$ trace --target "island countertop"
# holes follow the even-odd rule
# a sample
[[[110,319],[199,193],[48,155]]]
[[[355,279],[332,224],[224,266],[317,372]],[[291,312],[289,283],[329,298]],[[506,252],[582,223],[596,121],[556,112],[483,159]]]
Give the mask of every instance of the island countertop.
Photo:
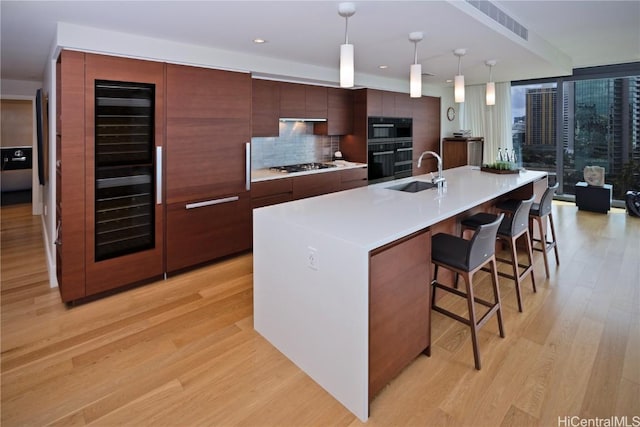
[[[522,171],[516,174],[494,174],[480,171],[478,167],[464,166],[443,171],[447,186],[441,190],[434,188],[415,193],[403,192],[387,188],[414,180],[431,182],[431,175],[423,175],[371,185],[355,189],[263,208],[259,215],[276,215],[280,220],[347,241],[357,246],[371,250],[423,229],[530,183],[546,177],[546,172],[532,171]]]
[[[431,175],[423,175],[261,208],[254,209],[253,258],[254,328],[259,333],[360,419],[365,422],[369,415],[369,404],[375,392],[395,374],[386,372],[386,360],[412,360],[430,344],[429,332],[430,322],[429,296],[430,235],[433,230],[456,221],[457,216],[512,194],[532,193],[537,181],[546,181],[546,172],[522,171],[516,174],[493,174],[468,166],[443,171],[447,182],[446,190],[430,189],[415,193],[407,193],[387,188],[414,180],[431,181]],[[389,304],[385,294],[401,295],[396,301],[407,301],[400,306]],[[382,330],[391,317],[399,329]],[[412,348],[400,352],[409,341]],[[391,355],[382,354],[389,348],[394,349]],[[411,328],[417,326],[423,328],[417,332]]]

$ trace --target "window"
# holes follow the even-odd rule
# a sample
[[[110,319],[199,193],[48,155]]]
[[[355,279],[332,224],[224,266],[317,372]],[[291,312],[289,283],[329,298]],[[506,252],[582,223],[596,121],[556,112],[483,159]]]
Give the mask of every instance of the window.
[[[576,182],[583,181],[583,170],[585,166],[601,166],[605,168],[605,181],[613,185],[613,198],[622,201],[627,190],[640,190],[640,78],[638,64],[622,64],[623,72],[616,66],[591,69],[575,70],[572,77],[549,81],[516,83],[512,84],[512,131],[514,148],[520,153],[523,167],[548,171],[561,183],[558,194],[573,195]]]

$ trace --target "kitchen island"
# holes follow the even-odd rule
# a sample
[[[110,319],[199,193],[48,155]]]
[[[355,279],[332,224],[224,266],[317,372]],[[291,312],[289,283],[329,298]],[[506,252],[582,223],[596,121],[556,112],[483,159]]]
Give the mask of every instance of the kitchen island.
[[[416,180],[430,182],[431,176],[423,175],[276,205],[254,210],[254,328],[362,421],[368,418],[369,404],[377,392],[405,366],[423,351],[428,353],[430,345],[429,320],[430,240],[431,232],[444,231],[455,232],[458,218],[480,209],[487,210],[498,199],[508,197],[526,198],[546,188],[546,173],[529,171],[506,175],[491,174],[469,166],[445,170],[446,186],[413,193],[394,190],[389,187]]]

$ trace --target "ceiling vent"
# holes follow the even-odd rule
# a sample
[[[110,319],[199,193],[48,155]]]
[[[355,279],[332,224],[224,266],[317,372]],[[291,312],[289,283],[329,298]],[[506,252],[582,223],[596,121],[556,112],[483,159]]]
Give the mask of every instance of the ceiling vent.
[[[491,2],[486,0],[466,0],[466,2],[474,7],[493,20],[519,37],[528,42],[528,29],[521,24]]]

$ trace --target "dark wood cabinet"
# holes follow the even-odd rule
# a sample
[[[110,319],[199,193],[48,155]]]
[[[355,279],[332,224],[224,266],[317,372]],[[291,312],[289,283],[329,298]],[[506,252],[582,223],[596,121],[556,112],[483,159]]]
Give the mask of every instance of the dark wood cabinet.
[[[368,183],[368,169],[365,167],[359,168],[348,169],[340,171],[340,190],[344,190],[366,186]]]
[[[177,65],[167,64],[166,179],[167,220],[166,237],[168,272],[194,265],[249,248],[251,244],[251,202],[248,190],[249,184],[250,163],[246,151],[251,131],[251,79],[249,74]]]
[[[353,91],[339,88],[327,88],[327,122],[319,122],[314,125],[314,133],[321,135],[347,135],[353,133]]]
[[[280,89],[279,82],[259,79],[252,79],[252,136],[257,137],[277,137],[279,134],[280,94]]]
[[[252,183],[251,192],[252,204],[252,208],[257,208],[285,202],[293,200],[293,177],[289,178],[281,178],[256,182]]]
[[[394,93],[394,116],[403,118],[408,117],[412,117],[413,111],[413,105],[418,102],[419,102],[420,98],[412,98],[406,93]]]
[[[468,138],[444,138],[442,143],[443,147],[443,151],[442,155],[443,161],[443,168],[446,169],[467,165],[481,166],[482,162],[483,145],[484,139],[480,137],[470,137]]]
[[[340,185],[341,181],[340,174],[333,171],[329,172],[297,176],[293,180],[293,196],[294,200],[316,196],[333,192],[340,190]]]
[[[56,246],[56,274],[62,300],[66,302],[75,300],[86,296],[85,287],[85,202],[84,139],[85,128],[84,123],[84,54],[80,52],[64,50],[60,53],[57,63],[57,93],[56,178],[56,209],[57,227]]]
[[[422,167],[418,169],[416,164],[421,153],[428,151],[440,152],[440,98],[424,96],[423,97],[412,99],[413,137],[413,175],[419,175],[437,170],[437,160],[432,157],[425,157]]]
[[[279,117],[296,118],[327,118],[327,88],[325,87],[300,84],[294,83],[280,82],[280,110]]]
[[[369,313],[369,401],[405,367],[423,352],[429,352],[431,342],[430,331],[430,279],[431,232],[427,230],[412,235],[375,250],[370,254]]]
[[[73,301],[137,282],[161,276],[164,270],[164,206],[157,192],[162,182],[156,150],[164,146],[164,64],[155,62],[62,50],[58,61],[59,131],[57,158],[57,200],[58,230],[57,273],[62,301]]]

